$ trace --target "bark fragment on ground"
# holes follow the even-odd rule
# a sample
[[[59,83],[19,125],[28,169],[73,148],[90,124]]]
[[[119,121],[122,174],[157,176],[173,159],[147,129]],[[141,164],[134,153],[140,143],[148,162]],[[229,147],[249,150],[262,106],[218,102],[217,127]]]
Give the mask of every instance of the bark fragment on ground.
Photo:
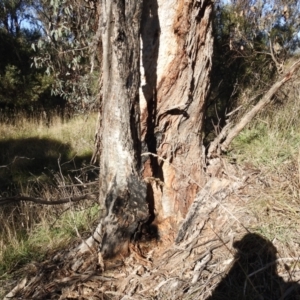
[[[211,300],[222,299],[257,299],[267,293],[275,299],[296,299],[300,294],[297,290],[298,285],[292,284],[300,278],[297,256],[297,248],[283,249],[277,241],[270,242],[255,233],[253,229],[257,222],[257,217],[249,211],[245,210],[245,203],[256,198],[258,193],[269,193],[270,185],[262,184],[263,175],[257,170],[241,170],[236,166],[223,162],[224,171],[220,179],[210,179],[204,188],[198,193],[197,202],[202,205],[194,205],[194,212],[188,215],[185,223],[182,223],[181,231],[187,233],[178,235],[178,243],[147,239],[129,244],[129,254],[126,258],[121,256],[104,261],[105,271],[97,266],[97,256],[86,254],[84,272],[74,272],[67,260],[68,251],[60,253],[41,264],[35,264],[35,271],[28,271],[27,281],[16,296],[25,299],[162,299],[207,299]],[[270,291],[270,285],[260,283],[273,283],[273,289]],[[278,211],[279,207],[274,207],[274,211]],[[288,270],[287,265],[294,266]],[[282,188],[287,183],[282,182]],[[237,267],[243,265],[243,270]],[[223,293],[223,298],[218,295]]]
[[[125,295],[130,295],[136,299],[143,299],[144,295],[158,295],[167,288],[176,293],[187,283],[185,278],[178,278],[178,270],[185,268],[193,277],[193,283],[200,276],[203,266],[198,264],[194,271],[189,270],[190,257],[194,249],[200,249],[196,256],[192,254],[192,261],[194,262],[202,258],[208,259],[211,255],[211,251],[216,248],[222,246],[222,242],[215,239],[210,240],[206,235],[202,235],[202,231],[207,224],[210,216],[219,205],[232,191],[229,186],[233,186],[230,180],[211,179],[199,193],[192,213],[187,216],[186,222],[182,226],[176,242],[173,246],[168,246],[157,240],[148,240],[132,243],[129,248],[129,256],[125,258],[120,257],[105,261],[105,271],[101,270],[97,264],[97,254],[85,253],[83,258],[77,257],[86,264],[74,272],[73,258],[68,262],[69,252],[60,253],[37,267],[37,274],[28,279],[26,284],[16,295],[22,294],[23,298],[38,299],[44,298],[55,299],[90,299],[95,296],[96,290],[105,298],[110,299],[121,299]],[[164,255],[159,258],[164,250]],[[173,269],[175,264],[178,269]],[[201,249],[204,245],[205,249]]]

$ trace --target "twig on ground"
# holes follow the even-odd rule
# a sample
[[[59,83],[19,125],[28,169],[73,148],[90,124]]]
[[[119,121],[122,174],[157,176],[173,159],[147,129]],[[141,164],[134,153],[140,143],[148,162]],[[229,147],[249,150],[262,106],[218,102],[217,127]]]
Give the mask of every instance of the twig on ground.
[[[96,199],[97,194],[99,193],[90,193],[88,194],[83,194],[85,195],[71,197],[58,199],[59,200],[52,201],[40,198],[38,198],[30,197],[26,196],[6,197],[0,198],[0,206],[5,205],[11,203],[23,201],[32,202],[39,204],[48,205],[58,205],[67,203],[72,202],[78,202],[82,200],[91,200]]]

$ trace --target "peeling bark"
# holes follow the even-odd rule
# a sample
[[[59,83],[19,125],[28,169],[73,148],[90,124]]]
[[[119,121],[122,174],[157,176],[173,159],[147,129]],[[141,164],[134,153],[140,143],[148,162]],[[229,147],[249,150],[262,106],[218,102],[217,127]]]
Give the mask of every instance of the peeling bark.
[[[154,196],[156,223],[162,222],[167,219],[176,226],[185,216],[198,191],[199,187],[191,182],[196,182],[200,185],[204,185],[202,139],[201,134],[205,101],[210,85],[211,58],[213,47],[211,17],[213,3],[209,1],[171,1],[153,0],[144,5],[144,12],[142,20],[143,62],[142,73],[146,74],[142,81],[141,109],[142,138],[145,144],[144,149],[168,160],[171,164],[165,163],[154,157],[150,157],[144,163],[144,177],[152,176],[160,179],[164,184],[162,188],[152,181],[152,188]],[[177,171],[184,168],[185,174]],[[144,13],[147,8],[151,13]]]
[[[103,217],[93,235],[79,250],[84,252],[98,243],[100,252],[104,256],[110,256],[121,250],[126,241],[134,237],[142,224],[153,221],[158,227],[160,237],[168,236],[171,230],[175,232],[179,224],[184,218],[200,187],[204,184],[202,140],[201,134],[205,101],[210,85],[211,60],[213,45],[211,17],[213,3],[207,0],[199,1],[151,0],[142,2],[137,0],[123,1],[113,1],[103,0],[101,10],[102,14],[103,80],[103,102],[101,108],[100,140],[101,144],[100,167],[100,202],[103,209]],[[159,155],[164,161],[153,155],[141,156],[141,152],[149,152]],[[144,180],[140,180],[140,171]]]
[[[140,153],[139,89],[140,81],[139,69],[140,53],[140,43],[139,39],[142,8],[142,0],[120,1],[103,0],[101,9],[102,17],[103,75],[103,97],[100,131],[101,150],[100,161],[100,195],[99,199],[103,212],[103,216],[93,236],[87,241],[87,245],[99,244],[99,250],[102,255],[107,257],[113,255],[121,250],[125,242],[133,238],[141,223],[145,222],[149,216],[148,206],[146,200],[147,186],[140,178],[139,172],[140,166]],[[87,250],[84,244],[81,251]]]
[[[190,208],[188,213],[184,221],[181,225],[178,232],[176,239],[176,243],[178,244],[183,242],[186,243],[193,240],[197,238],[205,224],[208,217],[217,206],[221,204],[224,199],[231,193],[239,188],[243,183],[242,181],[233,183],[229,180],[220,180],[216,178],[211,178],[206,184],[199,192]]]

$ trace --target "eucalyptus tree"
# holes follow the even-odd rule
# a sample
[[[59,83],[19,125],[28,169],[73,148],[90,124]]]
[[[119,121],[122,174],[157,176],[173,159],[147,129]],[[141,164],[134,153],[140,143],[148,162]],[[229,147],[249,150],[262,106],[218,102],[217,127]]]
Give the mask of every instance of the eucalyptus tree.
[[[44,72],[31,68],[33,53],[30,45],[39,39],[40,34],[36,26],[37,24],[31,10],[32,4],[32,0],[0,0],[0,65],[0,103],[2,107],[8,107],[30,106],[35,102],[48,95],[51,78],[44,75]]]
[[[98,153],[100,162],[99,199],[103,213],[98,225],[91,237],[79,247],[80,253],[98,246],[100,263],[102,255],[108,256],[125,249],[129,239],[136,239],[149,224],[155,225],[162,239],[175,235],[181,222],[189,215],[192,204],[207,181],[207,171],[211,159],[218,156],[227,149],[231,141],[259,110],[271,101],[280,87],[293,76],[300,64],[296,63],[283,75],[280,67],[282,63],[274,46],[272,31],[289,25],[290,12],[285,6],[271,27],[267,24],[270,6],[257,2],[235,1],[236,9],[231,16],[235,21],[227,26],[219,25],[220,32],[215,31],[217,39],[222,30],[227,30],[229,51],[255,53],[267,51],[279,75],[278,79],[238,124],[229,123],[206,151],[203,145],[203,131],[207,101],[211,84],[210,78],[213,54],[213,3],[209,1],[142,0],[114,1],[107,0],[95,1],[51,0],[50,3],[42,0],[35,4],[36,15],[42,25],[42,38],[33,48],[43,49],[45,55],[34,58],[36,66],[46,66],[46,71],[58,78],[54,91],[70,99],[74,96],[81,100],[89,93],[87,84],[84,92],[79,91],[83,84],[81,80],[89,72],[97,72],[99,82],[102,82],[100,100],[100,114],[97,136]],[[180,231],[180,240],[188,230],[187,221]],[[224,18],[216,12],[214,16],[223,22]],[[286,40],[281,46],[289,45]]]
[[[228,122],[206,150],[203,146],[203,127],[206,121],[205,117],[207,101],[211,84],[210,76],[212,67],[213,49],[213,2],[209,0],[126,0],[100,0],[89,5],[96,13],[93,44],[100,55],[102,67],[98,66],[102,84],[99,125],[97,135],[98,149],[100,164],[99,193],[102,215],[91,236],[67,255],[56,256],[68,261],[67,265],[73,268],[71,273],[87,271],[85,279],[90,278],[90,270],[95,270],[95,249],[98,248],[98,261],[102,270],[104,267],[103,258],[113,256],[119,252],[126,252],[130,241],[137,241],[151,223],[162,241],[186,242],[184,246],[175,249],[191,249],[205,224],[207,217],[240,182],[234,178],[222,181],[215,178],[223,171],[220,157],[228,148],[232,140],[254,117],[257,113],[273,100],[279,89],[295,75],[300,66],[300,60],[285,68],[279,69],[275,66],[279,73],[268,89],[240,119]],[[49,39],[59,40],[59,27],[49,32]],[[41,289],[37,298],[42,299],[49,289]],[[26,288],[36,290],[36,284],[31,281]],[[214,162],[218,163],[216,172],[210,172]],[[76,273],[74,280],[83,280]],[[63,284],[73,281],[70,276]],[[61,36],[65,35],[63,26]],[[70,265],[69,259],[75,258]],[[64,11],[63,5],[58,8]],[[233,40],[233,46],[238,40]]]
[[[101,15],[99,24],[102,35],[103,71],[103,84],[100,127],[98,132],[100,160],[100,202],[104,210],[102,218],[94,234],[88,241],[88,245],[99,244],[100,254],[108,256],[120,250],[126,241],[139,235],[144,224],[151,223],[155,224],[162,239],[178,233],[177,239],[179,243],[194,224],[192,216],[197,214],[196,209],[201,188],[205,185],[209,174],[205,174],[214,158],[226,151],[232,140],[253,118],[262,109],[273,100],[280,88],[293,77],[300,65],[299,61],[284,70],[283,59],[274,49],[276,39],[286,38],[281,47],[291,47],[295,34],[283,35],[292,30],[297,31],[297,26],[287,30],[291,26],[289,10],[296,10],[298,3],[281,5],[277,17],[271,25],[267,23],[270,7],[264,2],[255,2],[249,7],[247,1],[241,2],[239,16],[247,15],[248,23],[243,32],[237,16],[237,22],[229,33],[229,48],[230,52],[240,41],[239,51],[244,51],[241,47],[253,49],[253,53],[265,52],[271,59],[275,74],[269,86],[250,109],[239,119],[228,123],[205,152],[203,145],[203,126],[205,122],[205,110],[211,83],[210,79],[213,51],[213,3],[209,1],[162,1],[158,0],[144,1],[104,1],[99,2],[99,10]],[[86,244],[83,244],[79,250],[86,251]],[[266,40],[253,45],[261,37]]]
[[[161,0],[95,1],[51,0],[50,4],[42,0],[35,4],[36,14],[42,24],[43,35],[36,46],[44,50],[44,55],[35,58],[36,66],[46,66],[46,71],[58,79],[54,91],[70,99],[74,96],[81,100],[89,93],[88,85],[83,94],[80,90],[83,86],[81,79],[89,72],[98,71],[98,79],[102,84],[100,99],[100,114],[97,135],[98,154],[100,158],[99,199],[103,213],[98,225],[91,237],[78,248],[82,252],[98,245],[100,262],[102,255],[109,256],[124,249],[130,239],[136,239],[150,223],[155,225],[162,239],[176,234],[179,224],[190,215],[190,207],[207,181],[207,171],[211,160],[227,149],[231,141],[259,110],[271,101],[280,87],[293,76],[300,64],[297,62],[282,76],[282,63],[274,53],[274,45],[271,34],[260,29],[263,20],[267,20],[268,6],[261,7],[259,2],[236,1],[237,10],[232,17],[237,21],[227,26],[229,51],[259,51],[254,42],[259,38],[266,39],[257,43],[263,52],[269,44],[271,57],[279,74],[277,80],[250,111],[236,125],[230,122],[206,151],[203,145],[203,130],[207,101],[211,84],[210,76],[213,56],[213,5],[211,1]],[[287,24],[290,17],[287,9],[283,6],[283,16],[269,31],[282,22]],[[188,229],[186,220],[180,232],[181,239]]]
[[[73,104],[73,108],[78,110],[83,109],[95,103],[95,96],[99,73],[94,69],[94,65],[99,64],[99,57],[94,50],[94,33],[97,23],[97,15],[96,4],[92,1],[78,1],[70,0],[68,1],[56,0],[49,1],[41,0],[34,3],[33,8],[35,17],[38,22],[41,34],[41,37],[38,42],[32,44],[32,48],[37,51],[34,60],[34,67],[45,69],[46,74],[51,75],[54,79],[52,86],[52,93],[64,97],[69,103]]]
[[[99,261],[102,265],[102,256],[110,256],[127,248],[128,241],[136,239],[150,223],[156,226],[161,239],[168,238],[170,234],[176,235],[179,225],[188,215],[191,205],[207,181],[205,173],[208,163],[202,140],[203,127],[205,119],[205,110],[211,83],[210,78],[213,50],[213,3],[209,1],[140,0],[86,2],[86,5],[73,7],[74,11],[70,10],[71,2],[54,4],[54,0],[48,17],[50,26],[45,36],[55,44],[55,51],[64,55],[69,52],[60,46],[60,39],[68,37],[72,55],[87,45],[87,39],[99,56],[99,78],[102,83],[99,124],[97,135],[98,154],[100,158],[99,199],[103,213],[98,225],[92,236],[79,247],[79,251],[83,252],[97,246],[99,250]],[[231,139],[240,131],[233,126],[225,135],[217,138],[208,151],[209,160],[221,153],[215,149],[221,142],[226,141],[226,148],[231,141],[225,140],[228,135]],[[266,94],[267,100],[263,97],[264,105],[273,97],[276,92],[290,77],[285,75]],[[88,27],[81,34],[76,31],[84,25],[83,19],[88,24],[92,20],[94,38],[89,37]],[[229,32],[232,47],[236,46],[238,33],[234,38]],[[185,225],[180,234],[181,239],[189,228]],[[296,64],[290,71],[292,75],[300,65]],[[70,30],[65,28],[66,24],[75,24]],[[251,48],[251,36],[245,46]],[[54,23],[52,11],[56,11]],[[77,67],[75,61],[70,67]],[[89,18],[91,13],[96,18]],[[74,17],[81,14],[83,18]],[[51,29],[53,23],[56,27]]]
[[[98,135],[100,143],[100,202],[104,210],[102,218],[92,237],[80,246],[82,253],[98,243],[99,255],[109,256],[125,248],[128,241],[140,235],[143,225],[155,222],[162,240],[175,233],[180,221],[184,218],[200,187],[204,182],[202,140],[201,135],[206,97],[210,86],[209,76],[211,71],[213,42],[211,21],[213,5],[210,1],[190,1],[158,0],[142,1],[138,0],[122,1],[113,1],[103,0],[98,3],[98,10],[101,14],[98,30],[102,33],[101,39],[103,72],[101,115]]]

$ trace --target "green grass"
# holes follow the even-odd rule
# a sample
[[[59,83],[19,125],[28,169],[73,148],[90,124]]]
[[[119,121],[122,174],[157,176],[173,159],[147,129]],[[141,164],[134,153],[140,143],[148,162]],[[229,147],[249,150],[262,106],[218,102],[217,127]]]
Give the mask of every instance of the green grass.
[[[94,114],[87,117],[83,116],[78,116],[73,118],[67,122],[63,122],[58,116],[53,118],[50,128],[41,120],[32,119],[28,120],[21,115],[12,124],[6,123],[0,123],[0,187],[1,191],[10,189],[18,193],[20,192],[20,187],[28,182],[40,181],[44,182],[53,179],[53,174],[62,171],[65,176],[69,175],[71,170],[78,169],[89,164],[93,150],[93,146],[96,115]]]
[[[33,260],[39,261],[49,253],[51,253],[66,246],[75,238],[79,238],[76,232],[83,233],[86,231],[90,233],[93,230],[90,227],[98,216],[99,208],[97,204],[93,204],[89,207],[83,205],[75,211],[72,207],[63,213],[58,217],[54,209],[47,209],[47,216],[43,216],[43,218],[28,230],[22,230],[11,225],[8,220],[2,219],[2,229],[0,233],[0,280],[6,277],[13,271],[25,264]]]
[[[0,197],[19,194],[48,199],[56,199],[96,191],[97,185],[85,188],[73,186],[65,188],[65,184],[93,181],[97,178],[98,167],[89,165],[93,150],[94,135],[97,116],[93,114],[89,116],[77,116],[64,123],[58,116],[53,117],[50,128],[40,119],[27,119],[21,115],[13,122],[0,122]],[[40,261],[52,253],[67,246],[70,242],[87,236],[93,229],[91,228],[98,216],[99,207],[97,201],[82,201],[72,205],[68,204],[56,206],[46,206],[25,202],[3,206],[0,206],[0,286],[5,285],[14,275],[20,269],[29,262]],[[5,288],[0,288],[0,298],[5,293]]]
[[[248,162],[258,167],[262,167],[270,169],[270,170],[289,162],[298,159],[300,144],[300,107],[298,97],[293,91],[286,92],[289,93],[289,98],[283,103],[267,107],[265,111],[260,114],[247,128],[242,131],[238,137],[234,140],[232,145],[233,153],[230,153],[240,162]]]
[[[268,107],[245,129],[240,134],[233,142],[228,156],[251,173],[253,169],[260,172],[256,174],[256,182],[262,186],[255,193],[255,197],[253,197],[247,202],[246,207],[252,214],[256,216],[257,222],[252,229],[253,231],[261,234],[270,240],[275,239],[287,244],[297,239],[299,226],[300,184],[300,105],[298,92],[299,88],[294,86],[288,86],[284,92],[289,96],[285,101],[279,104],[273,104]]]
[[[300,145],[300,133],[296,133],[296,131],[290,130],[292,131],[281,132],[276,129],[263,124],[256,124],[254,128],[245,129],[236,139],[233,143],[232,147],[234,150],[234,155],[238,160],[240,162],[248,162],[258,167],[264,166],[270,169],[273,169],[279,166],[283,163],[287,163],[297,158]]]

